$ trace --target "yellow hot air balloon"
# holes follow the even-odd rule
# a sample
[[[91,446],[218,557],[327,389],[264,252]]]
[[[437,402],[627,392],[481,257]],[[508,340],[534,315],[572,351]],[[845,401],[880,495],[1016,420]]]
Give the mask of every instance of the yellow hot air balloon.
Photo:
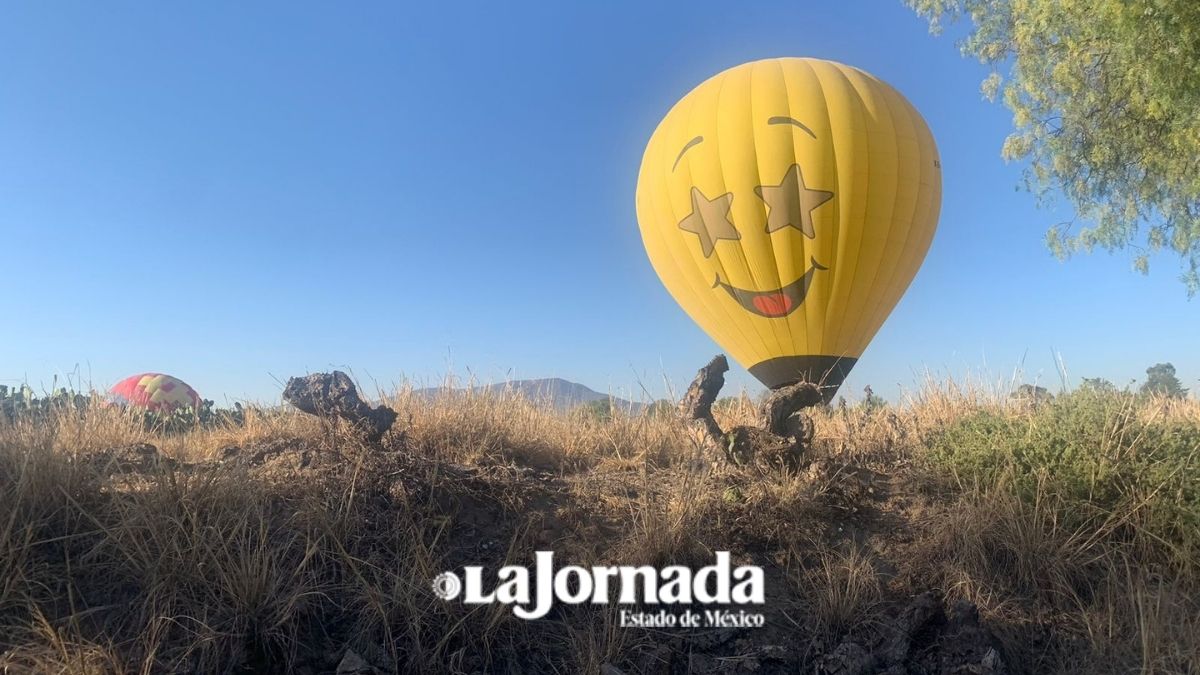
[[[645,247],[659,278],[683,309],[740,363],[771,389],[803,380],[822,383],[827,400],[831,398],[910,283],[927,252],[936,227],[941,201],[940,163],[932,134],[914,107],[891,86],[856,68],[807,57],[760,60],[731,68],[703,82],[674,105],[655,130],[644,153],[637,184],[637,214]]]

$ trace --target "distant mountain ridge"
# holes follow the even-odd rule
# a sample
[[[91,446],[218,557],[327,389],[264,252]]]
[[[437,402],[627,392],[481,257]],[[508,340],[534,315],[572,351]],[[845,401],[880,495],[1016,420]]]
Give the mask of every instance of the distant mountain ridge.
[[[598,392],[584,385],[559,378],[541,378],[537,379],[510,380],[506,382],[484,385],[478,385],[467,388],[430,387],[413,390],[414,395],[432,397],[449,391],[458,392],[466,391],[504,393],[511,392],[535,402],[547,402],[555,409],[564,411],[595,401],[611,399],[614,407],[636,413],[644,409],[646,404],[630,401]]]

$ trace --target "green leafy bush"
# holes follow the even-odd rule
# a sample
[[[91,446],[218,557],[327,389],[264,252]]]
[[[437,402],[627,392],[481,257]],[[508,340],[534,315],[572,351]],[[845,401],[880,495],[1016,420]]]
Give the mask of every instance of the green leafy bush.
[[[982,410],[953,422],[930,439],[928,459],[939,469],[964,484],[976,484],[985,489],[1013,489],[1022,499],[1037,500],[1048,490],[1074,506],[1065,518],[1114,517],[1126,525],[1144,528],[1151,537],[1181,552],[1200,548],[1200,426],[1183,416],[1156,414],[1152,404],[1141,403],[1134,394],[1088,388],[1060,396],[1037,407],[1018,410],[988,411]]]
[[[575,410],[584,417],[599,422],[605,422],[611,420],[613,416],[613,407],[611,399],[606,398],[592,401],[577,406]]]

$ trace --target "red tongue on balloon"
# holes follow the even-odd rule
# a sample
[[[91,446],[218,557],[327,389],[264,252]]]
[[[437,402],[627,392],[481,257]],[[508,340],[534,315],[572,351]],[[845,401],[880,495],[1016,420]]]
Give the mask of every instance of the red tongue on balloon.
[[[769,316],[782,316],[788,313],[792,307],[792,301],[786,294],[779,292],[771,294],[757,295],[751,299],[755,307],[763,314]]]

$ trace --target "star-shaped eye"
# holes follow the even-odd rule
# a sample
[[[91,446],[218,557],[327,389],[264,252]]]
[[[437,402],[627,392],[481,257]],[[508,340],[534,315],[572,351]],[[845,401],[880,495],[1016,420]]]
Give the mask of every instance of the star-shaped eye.
[[[693,211],[679,223],[679,229],[698,235],[704,257],[710,257],[713,253],[716,241],[721,239],[738,240],[740,237],[729,217],[733,196],[731,192],[723,194],[710,200],[697,187],[692,187],[691,196]]]
[[[805,184],[798,164],[792,164],[780,184],[775,186],[763,185],[755,188],[755,192],[766,202],[769,207],[766,232],[770,233],[789,227],[794,227],[810,238],[815,238],[811,212],[834,197],[832,192],[807,188]]]

